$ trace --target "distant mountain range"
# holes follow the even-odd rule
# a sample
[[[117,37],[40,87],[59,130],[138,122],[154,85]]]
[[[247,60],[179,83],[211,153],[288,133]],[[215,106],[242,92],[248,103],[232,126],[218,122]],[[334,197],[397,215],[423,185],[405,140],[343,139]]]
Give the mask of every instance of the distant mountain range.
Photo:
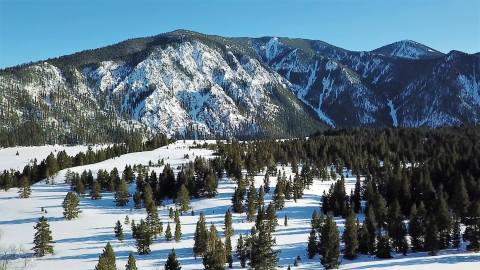
[[[132,39],[114,45],[5,69],[0,71],[0,141],[11,140],[12,134],[35,132],[45,141],[92,141],[95,137],[107,140],[122,130],[138,129],[163,132],[173,136],[231,138],[252,138],[300,136],[329,127],[430,127],[476,125],[480,120],[480,55],[453,51],[445,54],[422,44],[408,40],[396,42],[371,51],[351,51],[331,45],[322,41],[276,37],[246,38],[228,38],[181,30],[151,37]]]

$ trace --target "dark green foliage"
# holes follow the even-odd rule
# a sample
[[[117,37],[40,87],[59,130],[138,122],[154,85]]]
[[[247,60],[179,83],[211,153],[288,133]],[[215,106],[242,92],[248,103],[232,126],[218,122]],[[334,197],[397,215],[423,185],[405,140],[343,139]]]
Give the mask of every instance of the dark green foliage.
[[[268,225],[262,222],[257,227],[255,231],[251,236],[251,240],[250,267],[253,269],[260,269],[265,270],[276,269],[277,265],[277,253],[279,252],[272,250],[275,244],[275,240],[272,235],[272,233]]]
[[[115,254],[112,247],[111,246],[108,242],[104,249],[102,254],[99,257],[99,259],[97,265],[95,266],[95,270],[116,270],[116,261]]]
[[[376,252],[376,257],[379,258],[385,259],[392,258],[391,253],[391,249],[390,240],[388,236],[380,236],[378,239],[377,247]]]
[[[98,200],[102,198],[101,191],[101,187],[98,181],[94,181],[90,195],[92,200]]]
[[[468,241],[467,249],[477,252],[480,251],[480,200],[471,205],[466,218],[465,219],[466,229],[463,238]]]
[[[130,252],[129,255],[127,263],[125,266],[125,270],[138,270],[138,269],[136,265],[136,260],[132,252]]]
[[[129,201],[129,199],[130,195],[128,191],[128,187],[124,179],[121,179],[118,186],[116,187],[115,200],[117,206],[122,206],[120,207],[126,206]]]
[[[79,213],[80,213],[79,206],[79,200],[78,196],[74,193],[72,192],[68,192],[62,204],[64,210],[63,211],[63,215],[65,219],[70,220],[78,217]]]
[[[203,265],[206,270],[223,270],[226,262],[226,254],[224,246],[221,240],[218,236],[217,230],[213,224],[212,224],[208,233],[206,250],[203,255]]]
[[[230,209],[229,208],[225,214],[224,223],[224,233],[225,237],[232,236],[233,236],[234,232],[233,226],[232,223],[232,214],[230,211]]]
[[[119,220],[117,220],[114,230],[115,236],[119,241],[123,241],[124,240],[124,236],[123,229],[122,225]]]
[[[175,225],[175,241],[178,242],[180,241],[182,236],[181,227],[180,221],[178,220]],[[167,228],[168,230],[168,227]]]
[[[171,241],[173,236],[172,235],[171,227],[170,225],[170,221],[167,225],[167,227],[165,233],[165,238],[167,241]]]
[[[180,264],[177,259],[175,250],[173,248],[172,250],[169,254],[166,262],[164,268],[164,270],[181,270]]]
[[[240,236],[237,242],[236,253],[236,254],[240,261],[241,266],[243,269],[246,265],[247,257],[248,259],[249,250],[247,250],[247,247],[243,237],[241,233]]]
[[[206,252],[207,246],[207,241],[208,233],[206,228],[206,224],[205,217],[203,213],[201,213],[198,222],[197,220],[196,229],[194,235],[194,241],[193,252],[196,259],[197,256],[201,256]]]
[[[21,185],[18,192],[20,198],[29,198],[31,194],[31,190],[30,183],[27,177],[22,177],[21,181]]]
[[[358,239],[358,224],[356,220],[354,212],[350,210],[345,222],[345,229],[342,237],[345,244],[344,257],[351,260],[356,258],[357,257],[358,247],[359,246]]]
[[[340,242],[339,233],[335,222],[332,216],[329,215],[327,218],[325,223],[322,228],[321,239],[321,249],[320,247],[321,261],[322,265],[327,269],[332,269],[337,268],[340,263],[339,257],[340,253]]]
[[[310,234],[308,238],[307,250],[308,258],[311,259],[317,254],[318,250],[317,234],[315,230],[315,229],[312,228],[310,232]]]
[[[152,234],[148,225],[144,220],[140,220],[140,222],[136,227],[135,225],[135,230],[134,237],[136,241],[136,245],[138,253],[142,255],[150,253],[150,246],[152,243]],[[134,224],[132,221],[132,226],[134,226]],[[133,228],[132,231],[133,233]]]
[[[48,221],[45,217],[42,216],[34,227],[35,233],[33,242],[34,246],[32,249],[35,256],[42,257],[48,254],[53,254],[53,240],[51,234],[52,234],[49,226]]]
[[[187,212],[190,207],[190,197],[189,192],[185,185],[183,183],[177,193],[176,200],[177,205],[179,205],[182,212]]]

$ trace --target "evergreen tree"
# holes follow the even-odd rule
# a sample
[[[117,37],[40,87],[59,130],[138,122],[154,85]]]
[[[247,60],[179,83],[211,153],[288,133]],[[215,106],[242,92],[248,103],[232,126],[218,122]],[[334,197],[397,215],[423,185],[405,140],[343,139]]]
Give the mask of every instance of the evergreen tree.
[[[425,250],[429,252],[429,254],[433,256],[437,254],[439,248],[438,229],[436,222],[433,219],[433,217],[430,217],[428,223],[427,221],[427,226],[425,238]]]
[[[175,231],[175,241],[178,242],[180,241],[182,236],[181,227],[180,221],[178,221],[176,222]]]
[[[150,251],[150,246],[152,243],[152,234],[148,225],[144,220],[140,220],[140,221],[139,225],[135,226],[135,235],[137,250],[140,255],[149,254],[151,250]],[[132,221],[132,227],[134,223]],[[132,232],[133,234],[133,229]]]
[[[115,236],[119,241],[123,241],[124,240],[124,236],[123,229],[122,225],[119,220],[117,220],[114,230]]]
[[[453,201],[453,208],[456,212],[456,214],[460,216],[462,220],[466,216],[470,203],[469,198],[464,179],[460,177],[460,180],[454,186],[452,201]]]
[[[275,231],[275,229],[278,224],[278,219],[277,219],[275,206],[274,204],[270,202],[268,206],[265,215],[266,220],[267,218],[267,224],[268,228],[271,232]],[[262,208],[262,213],[263,211],[263,206]]]
[[[354,192],[353,197],[353,202],[354,212],[358,214],[360,212],[361,206],[361,186],[360,177],[361,176],[357,175]]]
[[[206,251],[207,245],[207,241],[208,233],[207,233],[205,217],[203,213],[201,213],[200,216],[199,220],[197,221],[196,228],[194,236],[194,242],[193,251],[195,258],[198,256],[202,256]]]
[[[329,215],[327,218],[325,223],[322,228],[321,239],[321,262],[323,266],[327,269],[332,269],[337,268],[340,262],[339,258],[340,250],[340,244],[339,233],[335,222],[334,221],[333,217]]]
[[[167,241],[171,241],[172,239],[172,234],[170,224],[170,223],[169,221],[165,232],[165,238]]]
[[[235,188],[235,190],[232,199],[232,207],[234,212],[237,213],[243,213],[243,202],[244,192],[243,190],[239,188]]]
[[[308,258],[311,259],[317,254],[318,249],[317,236],[316,232],[314,228],[312,228],[309,235],[307,248]]]
[[[232,214],[230,211],[230,209],[229,208],[225,214],[224,223],[224,233],[225,237],[232,236],[233,236],[234,232],[234,230],[232,224]]]
[[[172,250],[169,254],[166,262],[165,265],[164,269],[167,270],[181,270],[180,264],[177,259],[176,256],[175,250],[173,248]]]
[[[156,206],[154,202],[152,200],[146,207],[147,213],[146,222],[153,237],[155,238],[163,233],[163,225],[158,216],[158,211]]]
[[[390,240],[388,236],[380,236],[378,239],[376,254],[376,257],[384,259],[391,258],[391,251]]]
[[[79,207],[79,200],[76,194],[72,192],[68,192],[62,204],[63,206],[63,215],[67,220],[71,220],[72,219],[77,218],[80,212]]]
[[[232,248],[231,237],[232,236],[228,235],[225,238],[225,247],[226,261],[228,264],[230,269],[231,268],[233,267],[233,265]]]
[[[364,224],[366,229],[367,229],[369,238],[368,244],[369,254],[375,254],[375,248],[377,232],[377,224],[374,212],[371,207],[368,207],[367,214],[365,218]]]
[[[132,252],[130,252],[129,255],[127,263],[125,266],[125,270],[138,270],[138,269],[136,265],[136,260]]]
[[[95,268],[95,270],[116,270],[116,261],[115,254],[112,247],[108,242],[104,249],[102,254],[99,257],[99,259],[97,264]]]
[[[344,257],[347,259],[351,260],[356,258],[359,244],[358,241],[358,228],[357,223],[355,219],[355,213],[350,209],[349,213],[347,216],[345,223],[345,229],[343,233],[343,241],[345,242],[345,246]]]
[[[284,216],[284,226],[287,227],[288,225],[288,218],[286,214]]]
[[[415,205],[413,203],[410,213],[409,234],[411,238],[412,251],[421,251],[424,249],[425,235],[425,227],[426,225],[424,221],[425,209],[422,202],[420,205],[418,211]]]
[[[401,213],[401,209],[399,204],[396,199],[389,208],[388,211],[388,234],[392,239],[392,245],[398,253],[403,246],[403,242],[406,235],[406,230]]]
[[[182,184],[177,194],[176,201],[176,202],[179,206],[181,211],[184,212],[188,211],[188,210],[190,207],[190,197],[189,192],[185,185],[183,184]]]
[[[102,198],[101,191],[101,187],[98,181],[94,181],[92,187],[92,189],[90,195],[92,200],[100,200]]]
[[[53,242],[50,228],[48,222],[46,218],[42,216],[34,227],[36,231],[34,237],[34,241],[33,239],[34,247],[31,249],[34,251],[34,255],[39,257],[43,257],[47,254],[53,254]]]
[[[254,221],[255,216],[257,208],[257,194],[256,189],[253,184],[252,184],[249,189],[248,193],[247,194],[247,220],[251,222]]]
[[[456,218],[453,224],[452,240],[452,244],[453,248],[458,249],[460,248],[461,244],[461,235],[460,220],[457,218]]]
[[[224,246],[221,240],[218,236],[217,231],[214,225],[212,224],[208,233],[207,246],[206,250],[203,256],[203,265],[206,270],[223,270],[226,262],[226,255],[225,251]]]
[[[31,194],[31,190],[30,183],[27,177],[26,176],[22,176],[21,183],[21,185],[18,192],[19,194],[19,198],[29,198]]]
[[[275,245],[275,240],[272,236],[271,232],[267,225],[261,222],[257,228],[256,232],[252,233],[251,238],[250,268],[255,269],[261,269],[263,270],[276,269],[277,263],[277,253],[279,252],[273,250],[273,246]]]
[[[452,227],[453,223],[452,216],[448,208],[448,206],[443,194],[444,194],[442,187],[439,192],[439,197],[437,201],[437,205],[435,213],[435,222],[437,225],[439,233],[439,249],[444,249],[449,247],[451,242],[451,235]]]
[[[371,237],[365,223],[363,223],[360,227],[358,235],[359,243],[359,247],[358,249],[360,253],[365,254],[369,254],[371,250],[375,249],[373,248],[375,247],[371,247],[371,240],[370,242]]]
[[[128,187],[124,179],[121,179],[119,182],[118,186],[116,186],[115,201],[117,206],[121,206],[122,207],[127,205],[129,201],[129,197],[130,195],[128,191]]]
[[[470,206],[469,210],[465,219],[465,223],[466,227],[465,232],[463,237],[465,241],[469,241],[469,244],[467,245],[467,249],[477,252],[480,251],[480,200]]]
[[[270,190],[270,181],[268,172],[267,172],[264,177],[263,184],[263,186],[264,192],[268,194]]]
[[[239,257],[240,263],[242,268],[245,268],[248,255],[248,252],[242,235],[241,233],[239,239],[237,242],[236,252],[238,259]]]
[[[274,192],[273,199],[275,206],[277,210],[281,209],[284,207],[285,199],[283,180],[279,179],[278,179],[276,187]]]

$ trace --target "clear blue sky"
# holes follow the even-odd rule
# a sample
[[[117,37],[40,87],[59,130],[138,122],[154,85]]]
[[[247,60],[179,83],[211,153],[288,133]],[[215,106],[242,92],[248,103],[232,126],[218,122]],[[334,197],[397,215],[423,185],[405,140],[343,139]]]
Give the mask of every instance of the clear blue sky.
[[[480,51],[480,0],[474,0],[270,0],[172,0],[166,1],[152,0],[0,0],[0,68],[30,61],[34,61],[67,54],[82,50],[100,47],[130,38],[153,35],[181,28],[212,34],[228,36],[250,36],[255,37],[269,35],[319,39],[350,50],[370,50],[392,42],[404,39],[412,39],[444,52],[455,49],[471,53]]]

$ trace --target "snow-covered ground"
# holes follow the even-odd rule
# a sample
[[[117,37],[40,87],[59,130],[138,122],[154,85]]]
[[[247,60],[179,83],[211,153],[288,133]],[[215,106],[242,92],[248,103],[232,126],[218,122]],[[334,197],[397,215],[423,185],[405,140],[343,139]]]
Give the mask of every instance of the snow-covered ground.
[[[136,252],[135,242],[132,238],[130,226],[124,226],[126,240],[122,243],[114,237],[113,228],[117,220],[123,221],[126,215],[137,221],[146,216],[145,209],[133,209],[132,199],[126,208],[115,207],[112,194],[103,194],[102,200],[94,201],[87,197],[81,199],[80,207],[82,211],[78,219],[67,221],[63,218],[61,204],[70,187],[63,183],[65,169],[55,177],[56,184],[52,185],[41,182],[33,186],[31,199],[18,199],[16,188],[6,192],[0,191],[0,248],[14,245],[22,248],[31,254],[32,241],[34,232],[33,226],[42,214],[41,207],[45,207],[53,235],[55,254],[44,257],[17,261],[17,265],[27,265],[28,269],[48,270],[53,269],[63,269],[76,270],[93,269],[104,246],[109,242],[113,245],[117,258],[117,269],[123,269],[130,251]],[[136,255],[138,269],[162,269],[169,251],[174,247],[183,269],[203,269],[201,257],[196,260],[192,256],[193,236],[199,212],[204,212],[208,223],[213,222],[222,235],[224,214],[231,205],[231,198],[235,185],[231,180],[225,178],[220,181],[218,189],[219,194],[215,198],[192,200],[192,206],[195,212],[195,217],[188,214],[180,217],[183,236],[180,242],[166,242],[163,237],[155,241],[151,248],[152,252],[147,255]],[[284,269],[293,262],[297,255],[301,256],[302,261],[297,269],[321,269],[318,255],[310,261],[306,256],[307,239],[310,229],[310,220],[313,210],[318,209],[323,191],[328,189],[332,183],[315,180],[313,185],[297,203],[292,200],[286,202],[285,208],[278,212],[279,225],[275,233],[279,255],[279,266]],[[355,261],[342,260],[341,269],[480,269],[480,254],[450,251],[442,251],[439,256],[429,256],[423,253],[409,254],[405,257],[397,254],[394,259],[382,260],[367,256],[362,256]],[[213,152],[205,149],[189,149],[193,141],[179,142],[152,151],[128,154],[95,164],[72,168],[72,171],[80,172],[86,169],[92,170],[117,168],[122,171],[126,164],[146,164],[150,161],[155,162],[162,158],[176,170],[177,166],[188,161],[183,156],[188,153],[191,161],[198,155],[209,157]],[[246,234],[254,224],[245,222],[245,214],[234,214],[234,222],[235,236],[232,243],[234,248],[239,234]],[[165,230],[168,220],[168,207],[173,205],[166,203],[165,207],[158,208]],[[355,181],[354,177],[346,177],[347,193],[353,188]],[[267,204],[270,200],[276,181],[275,176],[271,180],[271,192],[264,197]],[[259,174],[256,178],[256,187],[261,186],[264,176]],[[288,227],[283,226],[283,218],[286,213],[289,218]],[[338,229],[343,230],[343,219],[337,219]],[[239,262],[235,259],[234,268],[239,269]],[[289,168],[285,168],[287,176],[291,173]],[[155,170],[159,171],[163,169],[156,166]],[[22,155],[29,155],[26,149]]]
[[[39,164],[43,160],[52,152],[55,156],[60,151],[65,150],[68,155],[73,156],[81,152],[86,152],[90,146],[84,145],[67,146],[65,145],[44,145],[42,146],[35,146],[25,147],[21,146],[5,148],[0,148],[0,171],[13,169],[23,171],[24,166],[36,159]],[[110,146],[106,144],[104,145],[97,145],[91,146],[93,151],[100,149]]]

